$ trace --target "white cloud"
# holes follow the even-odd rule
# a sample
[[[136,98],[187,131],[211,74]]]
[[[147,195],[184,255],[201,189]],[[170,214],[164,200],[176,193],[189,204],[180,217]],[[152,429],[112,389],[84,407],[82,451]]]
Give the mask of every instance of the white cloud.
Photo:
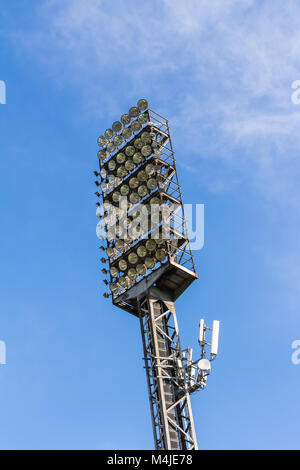
[[[200,158],[219,159],[250,180],[258,183],[267,197],[286,202],[296,199],[293,191],[298,191],[295,179],[299,172],[299,162],[295,157],[300,149],[299,121],[300,109],[291,103],[291,83],[300,77],[300,60],[299,56],[300,36],[298,25],[300,6],[295,0],[286,1],[282,9],[282,1],[240,0],[185,0],[156,0],[148,2],[95,0],[51,0],[42,4],[38,11],[39,27],[33,32],[19,32],[17,37],[43,61],[55,78],[65,85],[71,82],[79,87],[86,112],[113,118],[139,96],[149,96],[154,108],[169,117],[179,150],[182,141],[192,160],[201,153]],[[211,187],[224,187],[212,177]],[[277,190],[278,185],[286,190],[280,195]],[[192,162],[187,158],[186,166]]]

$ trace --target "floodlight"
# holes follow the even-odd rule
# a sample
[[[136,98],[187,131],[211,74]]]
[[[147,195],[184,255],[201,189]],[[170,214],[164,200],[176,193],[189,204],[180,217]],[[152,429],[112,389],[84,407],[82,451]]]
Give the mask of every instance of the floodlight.
[[[150,257],[146,257],[145,260],[145,264],[148,269],[153,269],[156,263],[156,260],[154,258]]]
[[[107,141],[105,137],[104,136],[100,136],[98,139],[98,145],[102,147],[104,147],[107,143]]]
[[[121,116],[121,122],[124,124],[122,125],[126,125],[130,123],[131,119],[131,116],[130,118],[129,114],[126,113]]]
[[[102,149],[103,150],[99,150],[98,153],[98,157],[100,160],[104,160],[105,159],[107,154],[106,150]]]
[[[113,142],[109,142],[111,143],[108,143],[107,147],[107,151],[110,153],[113,153],[116,148]]]
[[[147,183],[147,186],[149,190],[154,190],[158,185],[158,183],[156,179],[154,178],[150,178]]]
[[[113,141],[116,147],[117,145],[117,147],[120,146],[123,142],[123,137],[120,135],[116,135],[113,139]]]
[[[140,258],[144,258],[145,257],[147,253],[147,249],[142,245],[140,245],[137,249],[137,253]]]
[[[123,259],[121,259],[118,264],[120,271],[125,272],[127,268],[127,262]]]
[[[130,172],[134,170],[135,166],[135,165],[132,160],[128,159],[130,160],[128,160],[125,162],[125,166],[126,170]]]
[[[151,252],[155,250],[156,248],[156,244],[155,240],[151,239],[149,239],[148,241],[147,239],[145,246],[146,244],[146,249]]]
[[[117,240],[115,244],[116,249],[119,251],[121,251],[124,247],[124,242],[121,240]]]
[[[141,162],[143,158],[141,154],[142,153],[137,152],[133,155],[132,159],[133,157],[133,162],[136,164],[142,163]]]
[[[147,145],[144,145],[141,150],[142,155],[146,157],[148,157],[150,154],[151,156],[152,150],[151,146]]]
[[[93,182],[97,185],[95,186],[100,186],[100,184],[97,180]]]
[[[137,103],[137,105],[140,110],[141,111],[145,111],[148,107],[148,101],[145,99],[140,99]]]
[[[111,257],[114,255],[114,249],[112,247],[108,247],[106,251],[108,256]]]
[[[143,147],[144,143],[141,139],[142,138],[138,138],[136,139],[135,139],[134,143],[134,147],[139,150]]]
[[[105,298],[109,298],[110,295],[109,294],[105,292],[103,295]]]
[[[108,271],[104,268],[100,271],[105,275],[109,274],[108,273]]]
[[[141,124],[145,124],[148,120],[148,115],[145,113],[141,114],[140,114],[137,119],[138,119],[138,120]]]
[[[127,277],[121,276],[118,281],[121,287],[127,287],[128,283],[127,279],[125,278]]]
[[[150,143],[152,139],[151,140],[151,136],[150,133],[145,131],[145,133],[144,131],[141,135],[141,140],[145,143]]]
[[[128,271],[128,275],[129,279],[134,280],[136,279],[137,275],[136,270],[134,268],[130,268]]]
[[[135,150],[134,146],[130,145],[128,145],[125,150],[125,154],[130,157],[134,155],[135,151]]]
[[[119,272],[117,268],[115,267],[111,267],[110,269],[110,273],[113,278],[116,278],[117,277]]]
[[[116,156],[115,158],[116,158],[117,163],[121,164],[125,162],[126,158],[125,154],[123,152],[119,152]]]
[[[129,128],[124,128],[122,132],[122,136],[126,139],[130,139],[131,135],[132,137],[132,132],[131,128],[127,127]]]
[[[135,132],[139,131],[142,127],[142,124],[137,120],[136,120],[132,122],[130,126],[133,131]]]
[[[129,201],[133,204],[137,204],[140,200],[140,196],[136,193],[134,192],[129,195]]]
[[[145,265],[143,264],[137,264],[136,268],[136,272],[140,275],[145,275],[147,271],[147,269]]]
[[[118,285],[115,283],[111,283],[110,286],[111,291],[114,292],[118,290]]]
[[[164,261],[166,258],[167,254],[165,249],[159,249],[155,252],[155,256],[158,261]]]
[[[146,165],[145,170],[146,174],[150,176],[154,174],[155,170],[155,168],[153,164],[150,163]]]
[[[112,198],[115,203],[118,203],[120,197],[120,193],[117,191],[116,191],[112,194]]]
[[[131,189],[136,189],[139,185],[139,180],[135,177],[133,177],[129,179],[129,185]]]
[[[95,192],[95,195],[98,197],[100,197],[100,193],[99,192]]]
[[[127,196],[129,193],[129,186],[125,184],[121,186],[120,191],[121,195],[123,196]]]
[[[104,134],[104,135],[106,139],[110,139],[112,138],[114,134],[112,128],[111,130],[110,128],[106,130]]]
[[[120,166],[117,170],[117,174],[120,178],[124,178],[126,176],[127,172],[125,168],[125,166]]]
[[[116,163],[115,160],[111,159],[112,160],[109,160],[108,164],[108,168],[110,171],[114,171],[116,167]]]
[[[147,187],[144,185],[140,185],[142,186],[139,186],[137,190],[138,194],[140,197],[144,197],[148,192]]]
[[[147,174],[144,170],[140,170],[137,175],[137,177],[139,181],[144,182],[147,180]]]
[[[135,252],[131,252],[133,253],[130,253],[128,257],[128,262],[129,260],[130,264],[136,264],[138,261],[138,257],[136,253]]]
[[[219,330],[219,326],[220,322],[216,320],[213,321],[212,330],[211,349],[211,355],[213,356],[217,356],[218,352],[218,346]]]
[[[140,109],[138,107],[134,106],[129,109],[129,113],[130,117],[137,117],[140,113]]]
[[[120,132],[122,128],[122,126],[121,122],[117,121],[115,121],[112,125],[112,130],[117,133],[118,132]]]
[[[162,201],[157,197],[153,197],[150,201],[150,205],[158,205],[158,204],[160,205]]]

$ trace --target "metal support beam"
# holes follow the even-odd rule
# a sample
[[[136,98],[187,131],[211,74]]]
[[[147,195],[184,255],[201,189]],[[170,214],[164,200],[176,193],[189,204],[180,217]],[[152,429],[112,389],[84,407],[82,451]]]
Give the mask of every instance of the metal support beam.
[[[179,336],[174,302],[170,301],[167,295],[155,288],[151,288],[139,297],[139,311],[145,363],[154,436],[156,450],[187,450],[198,449],[189,393],[182,385],[182,381],[178,380],[178,367],[177,358],[181,356]]]

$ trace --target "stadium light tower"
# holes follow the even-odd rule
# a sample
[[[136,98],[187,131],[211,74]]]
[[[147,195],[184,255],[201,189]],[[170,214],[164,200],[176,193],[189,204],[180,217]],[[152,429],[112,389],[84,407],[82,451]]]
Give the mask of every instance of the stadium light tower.
[[[111,297],[113,304],[139,318],[141,330],[155,445],[156,450],[170,449],[197,450],[197,442],[189,394],[204,387],[211,368],[210,361],[217,356],[219,323],[215,320],[211,331],[201,319],[199,342],[201,352],[200,359],[193,361],[191,349],[182,350],[180,343],[175,307],[175,301],[197,277],[188,236],[174,154],[167,120],[148,108],[147,99],[140,99],[134,106],[98,138],[99,149],[98,154],[100,170],[94,172],[97,178],[95,182],[101,192],[96,191],[97,197],[102,197],[102,204],[97,202],[97,217],[102,220],[97,225],[97,236],[107,245],[99,247],[108,256],[100,258],[104,265],[102,272],[106,277],[103,282],[110,288],[103,297]],[[206,340],[209,330],[212,338],[210,345]],[[211,349],[209,359],[206,358],[208,345]]]

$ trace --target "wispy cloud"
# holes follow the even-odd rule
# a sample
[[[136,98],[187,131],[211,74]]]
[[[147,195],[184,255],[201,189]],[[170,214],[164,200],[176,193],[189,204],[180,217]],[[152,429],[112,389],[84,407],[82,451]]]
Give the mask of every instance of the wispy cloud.
[[[149,96],[153,107],[170,118],[178,149],[188,154],[185,163],[188,167],[195,158],[220,160],[245,178],[255,183],[269,199],[278,199],[278,186],[285,187],[278,200],[285,203],[295,202],[298,189],[295,178],[299,173],[298,153],[300,149],[299,121],[300,111],[291,101],[291,83],[300,77],[300,35],[297,20],[300,14],[300,6],[296,0],[286,1],[282,9],[282,1],[240,0],[201,0],[167,0],[148,2],[128,1],[86,0],[49,0],[38,7],[38,26],[31,32],[17,32],[18,41],[32,50],[61,84],[66,85],[72,81],[81,91],[84,111],[96,115],[105,115],[112,119],[126,108],[130,100],[134,101],[140,96]],[[209,178],[212,188],[223,187],[213,176]]]

